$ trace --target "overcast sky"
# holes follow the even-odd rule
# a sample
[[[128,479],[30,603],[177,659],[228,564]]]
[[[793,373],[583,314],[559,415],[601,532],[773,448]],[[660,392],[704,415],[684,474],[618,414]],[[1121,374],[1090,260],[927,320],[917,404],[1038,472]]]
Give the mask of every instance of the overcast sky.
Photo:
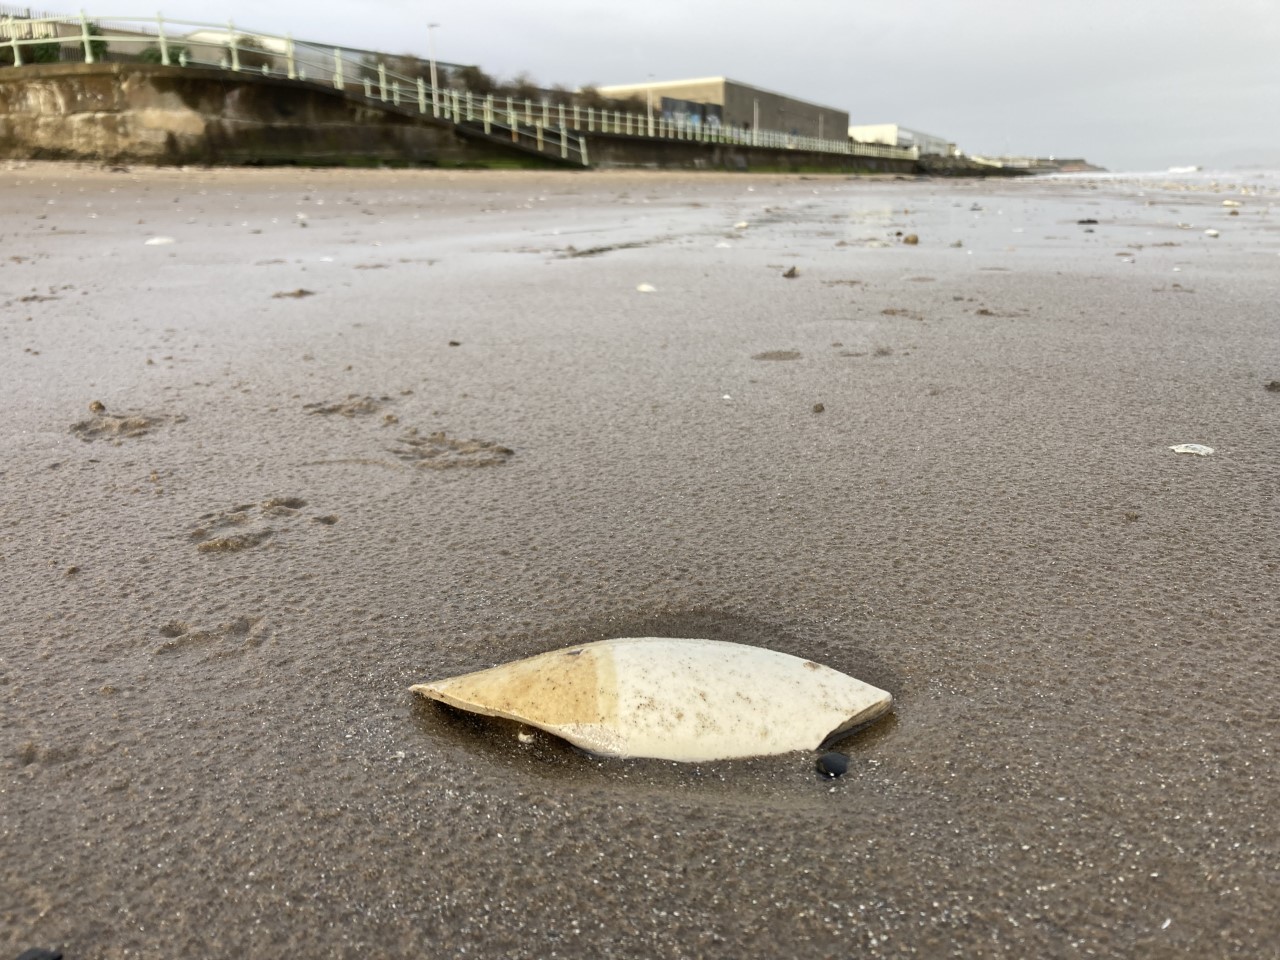
[[[967,152],[1081,156],[1114,170],[1159,170],[1174,165],[1280,164],[1280,0],[773,0],[648,0],[627,3],[598,0],[437,0],[366,0],[362,4],[316,4],[299,0],[160,0],[166,17],[214,21],[233,17],[239,27],[398,53],[427,53],[427,22],[438,22],[435,53],[443,61],[473,63],[503,79],[525,70],[543,85],[611,84],[720,75],[848,110],[853,123],[895,122],[954,140]]]

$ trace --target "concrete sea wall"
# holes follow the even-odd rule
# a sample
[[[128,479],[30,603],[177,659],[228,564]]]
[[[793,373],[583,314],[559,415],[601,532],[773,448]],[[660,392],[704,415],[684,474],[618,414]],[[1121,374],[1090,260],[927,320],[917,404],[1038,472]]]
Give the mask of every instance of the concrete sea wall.
[[[781,150],[733,144],[705,143],[692,140],[659,140],[633,136],[595,133],[587,135],[592,166],[621,167],[785,171],[802,172],[915,173],[915,161],[892,158],[867,157],[799,150]]]
[[[497,137],[397,108],[346,96],[326,84],[300,82],[248,72],[132,63],[83,64],[71,63],[0,68],[0,158],[69,159],[108,162],[252,164],[346,164],[401,163],[446,166],[550,162]],[[915,161],[588,132],[586,136],[591,164],[600,167],[906,173],[916,172]]]
[[[500,147],[462,137],[447,123],[404,115],[356,102],[321,84],[300,83],[251,73],[139,64],[49,64],[0,69],[0,157],[172,163],[308,163],[401,162],[446,165],[480,163],[510,156]]]

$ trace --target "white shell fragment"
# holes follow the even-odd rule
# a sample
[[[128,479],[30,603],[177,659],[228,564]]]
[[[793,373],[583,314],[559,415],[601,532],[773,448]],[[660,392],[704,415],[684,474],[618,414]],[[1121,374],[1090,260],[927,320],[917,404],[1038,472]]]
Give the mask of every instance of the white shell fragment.
[[[593,754],[616,757],[645,757],[688,762],[767,755],[815,749],[830,737],[882,715],[893,701],[887,692],[818,663],[768,649],[706,639],[620,638],[573,646],[461,676],[412,686],[414,692],[465,711],[519,721],[560,737]]]
[[[1171,446],[1169,449],[1176,453],[1191,454],[1199,456],[1207,456],[1214,453],[1214,448],[1205,445],[1194,443],[1185,443]]]
[[[1220,236],[1220,232],[1218,230],[1210,228],[1205,230],[1204,234],[1212,238],[1216,238]]]
[[[639,283],[636,288],[637,291],[643,293],[651,293],[656,292],[656,287],[648,283]]]
[[[165,245],[170,245],[176,242],[173,237],[165,236],[153,236],[146,240],[144,245],[156,246]]]

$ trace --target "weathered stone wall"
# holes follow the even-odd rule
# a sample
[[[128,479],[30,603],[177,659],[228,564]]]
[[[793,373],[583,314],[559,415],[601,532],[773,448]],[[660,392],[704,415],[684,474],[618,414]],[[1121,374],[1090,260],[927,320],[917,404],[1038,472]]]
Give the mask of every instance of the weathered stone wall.
[[[52,64],[0,69],[0,157],[91,159],[112,162],[304,163],[409,162],[445,165],[481,163],[511,156],[502,147],[462,138],[448,125],[363,105],[319,84],[304,84],[247,73],[138,64]]]

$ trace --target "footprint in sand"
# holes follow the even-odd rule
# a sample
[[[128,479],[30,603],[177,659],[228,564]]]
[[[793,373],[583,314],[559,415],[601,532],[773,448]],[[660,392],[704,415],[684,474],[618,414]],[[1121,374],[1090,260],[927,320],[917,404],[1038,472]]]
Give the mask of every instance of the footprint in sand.
[[[396,441],[397,446],[389,449],[400,459],[417,467],[428,469],[446,469],[495,466],[504,464],[515,452],[494,442],[473,439],[465,440],[448,437],[443,431],[420,436],[416,428],[412,428]]]
[[[374,397],[351,394],[344,400],[330,403],[320,402],[305,404],[303,409],[313,414],[326,415],[339,415],[351,418],[371,415],[378,412],[388,403],[393,402],[390,396]]]
[[[199,518],[199,524],[187,535],[201,553],[234,553],[260,546],[300,520],[307,501],[294,497],[271,498],[260,503],[242,504],[221,512],[208,513]],[[337,516],[312,516],[309,521],[325,525],[337,524]],[[281,526],[267,525],[270,520],[276,520]]]
[[[72,425],[69,430],[86,442],[104,440],[118,444],[120,440],[144,436],[156,427],[168,423],[183,423],[186,418],[182,416],[131,414],[108,414],[104,405],[98,401],[93,401],[89,406],[90,412],[95,415],[90,418]]]
[[[774,350],[756,354],[752,356],[752,360],[763,361],[791,361],[800,359],[802,355],[799,351],[791,350]]]
[[[240,616],[226,622],[209,627],[198,627],[182,620],[171,620],[157,630],[162,642],[152,652],[159,654],[205,650],[217,656],[229,656],[243,653],[248,650],[262,645],[272,634],[263,617]]]

